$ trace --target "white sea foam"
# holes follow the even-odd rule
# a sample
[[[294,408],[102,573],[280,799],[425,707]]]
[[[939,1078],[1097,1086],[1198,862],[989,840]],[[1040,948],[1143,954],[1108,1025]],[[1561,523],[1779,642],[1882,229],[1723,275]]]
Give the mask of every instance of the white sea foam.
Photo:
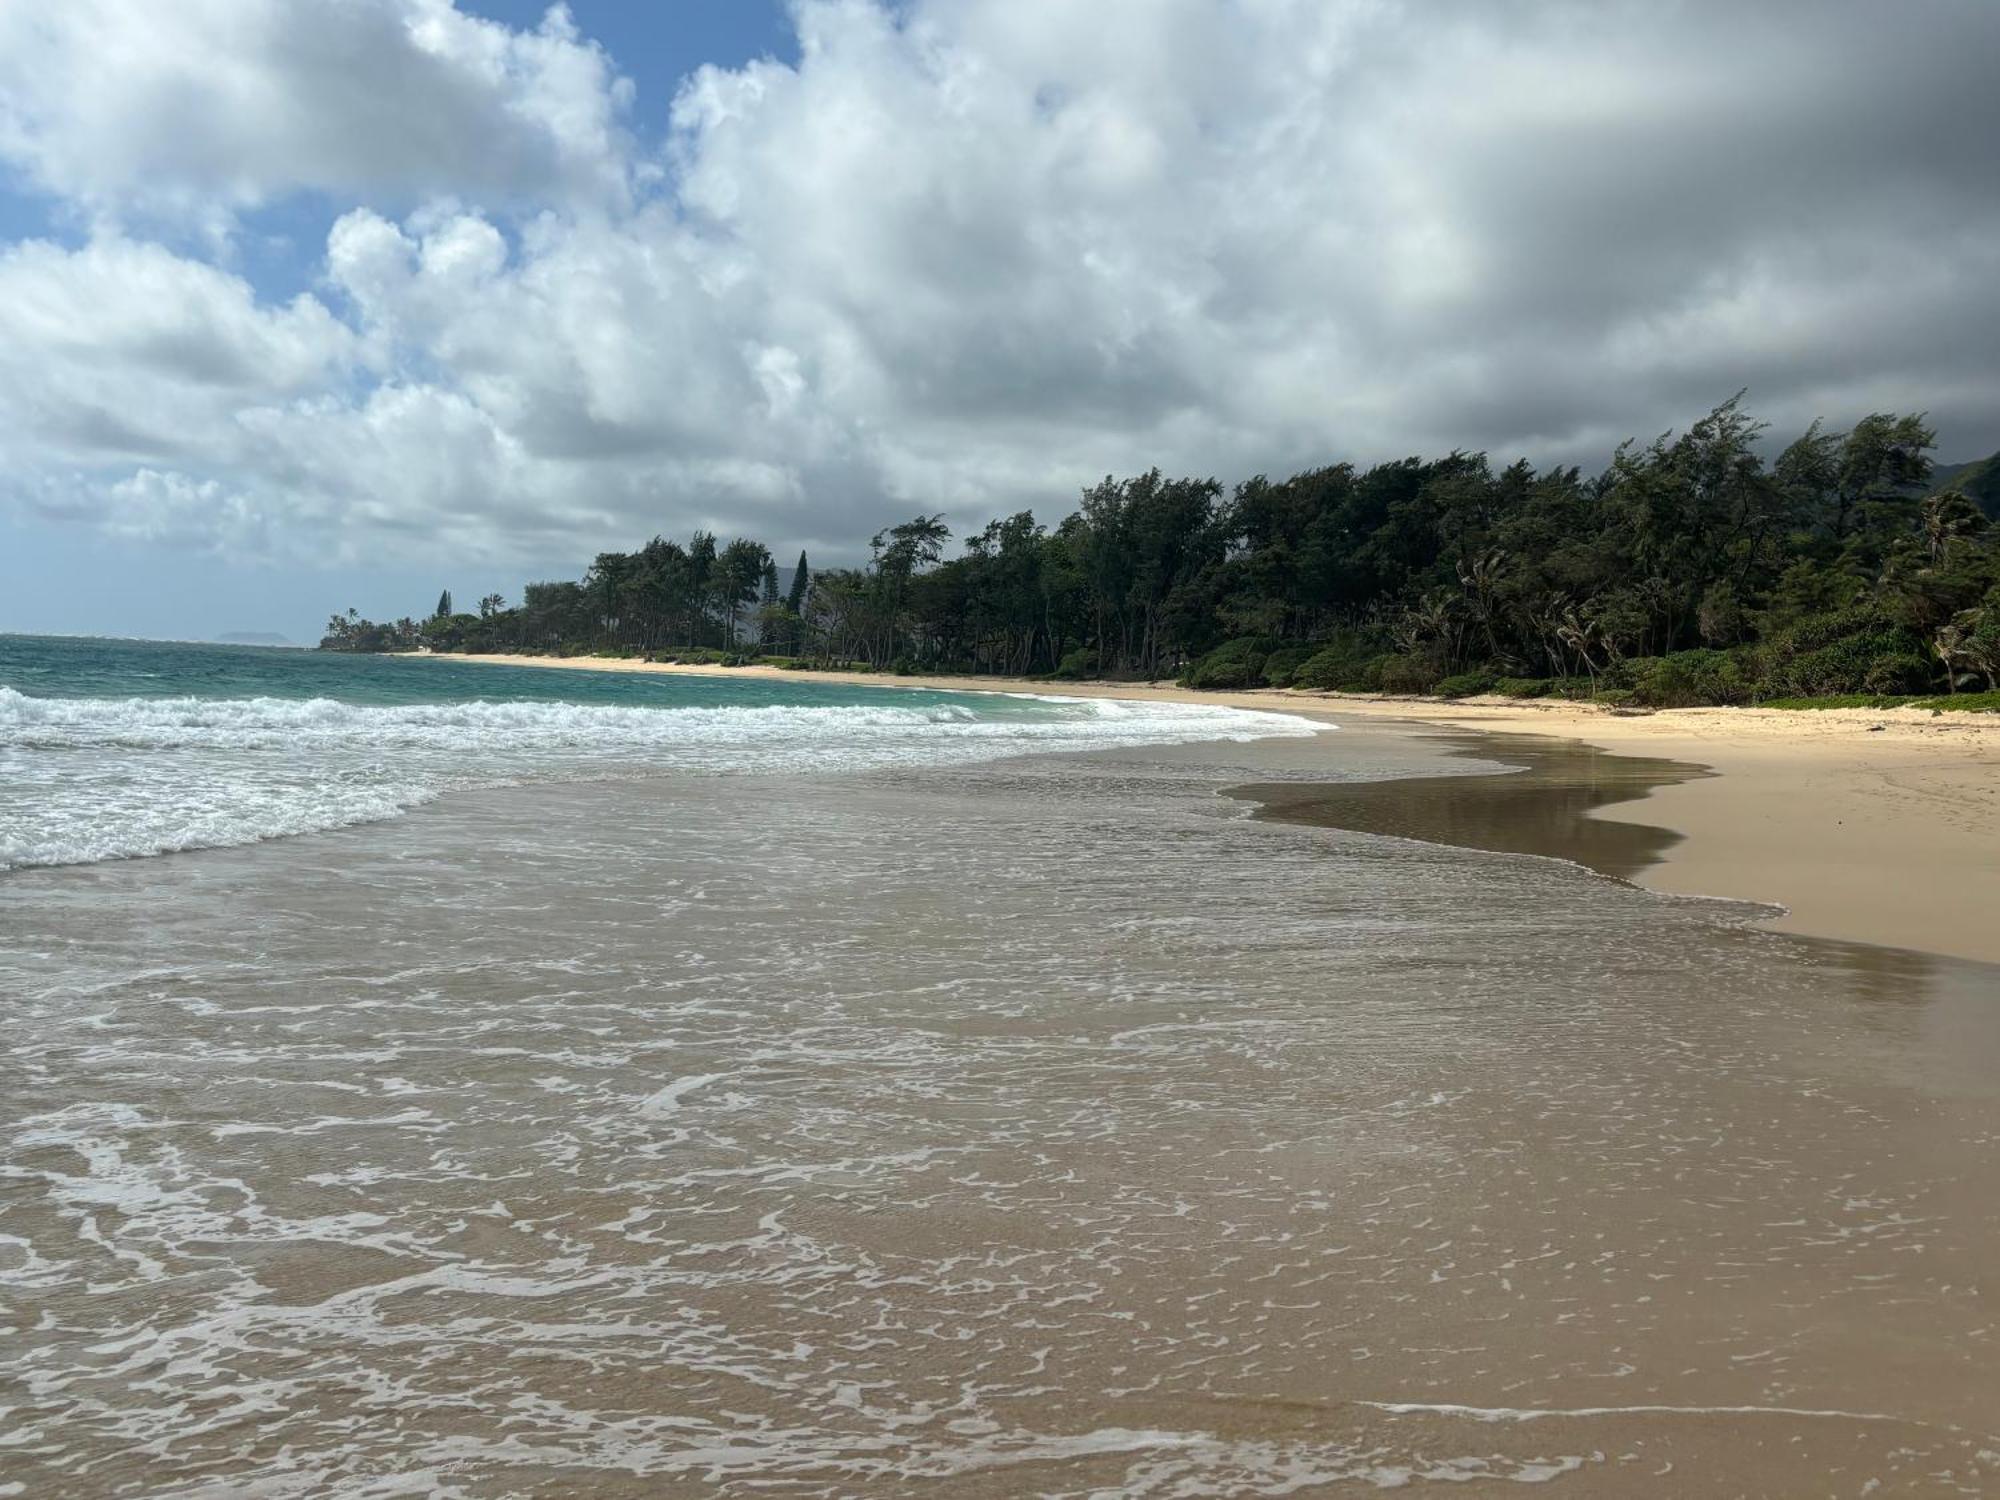
[[[390,818],[452,789],[524,780],[623,773],[829,771],[960,763],[1030,752],[1310,734],[1314,726],[1296,717],[1215,706],[1091,699],[997,699],[991,715],[950,699],[915,692],[906,705],[666,707],[515,701],[369,706],[324,699],[36,698],[0,687],[0,868],[89,862],[259,841]]]

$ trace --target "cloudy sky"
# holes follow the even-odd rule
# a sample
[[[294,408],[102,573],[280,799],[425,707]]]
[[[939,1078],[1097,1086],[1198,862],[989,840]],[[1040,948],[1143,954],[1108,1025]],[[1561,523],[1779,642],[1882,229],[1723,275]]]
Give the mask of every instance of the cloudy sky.
[[[1028,504],[1054,519],[1093,477],[1155,465],[1222,477],[1462,448],[1597,465],[1619,439],[1683,424],[1740,387],[1780,431],[1880,410],[1928,409],[1950,460],[2000,448],[2000,105],[1990,85],[2000,11],[1990,0],[1783,4],[1308,0],[674,0],[573,0],[568,8],[479,0],[0,0],[0,628],[188,636],[267,628],[306,640],[337,607],[391,615],[579,569],[595,551],[706,526],[836,562],[878,526],[925,509],[966,521]]]

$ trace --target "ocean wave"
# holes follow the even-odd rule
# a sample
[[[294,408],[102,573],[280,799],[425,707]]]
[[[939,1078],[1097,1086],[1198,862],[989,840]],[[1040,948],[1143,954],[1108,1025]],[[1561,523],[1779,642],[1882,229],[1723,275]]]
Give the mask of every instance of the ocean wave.
[[[80,863],[254,842],[390,818],[457,788],[624,772],[699,774],[844,771],[959,763],[1031,752],[1310,734],[1313,726],[1295,717],[1205,705],[1004,694],[972,701],[912,691],[908,703],[739,705],[658,707],[503,700],[371,706],[330,699],[155,697],[41,699],[0,686],[0,868]]]

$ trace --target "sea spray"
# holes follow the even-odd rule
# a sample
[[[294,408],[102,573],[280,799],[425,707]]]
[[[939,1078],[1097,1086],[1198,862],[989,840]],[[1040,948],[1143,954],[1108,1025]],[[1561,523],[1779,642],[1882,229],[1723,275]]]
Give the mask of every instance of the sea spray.
[[[331,698],[165,696],[37,697],[0,685],[0,868],[77,863],[254,842],[389,818],[455,789],[537,780],[633,775],[725,775],[847,771],[957,764],[1027,753],[1310,734],[1314,726],[1295,717],[1208,705],[796,685],[782,702],[742,703],[733,683],[719,682],[705,704],[700,680],[684,680],[676,704],[499,700],[363,704]]]

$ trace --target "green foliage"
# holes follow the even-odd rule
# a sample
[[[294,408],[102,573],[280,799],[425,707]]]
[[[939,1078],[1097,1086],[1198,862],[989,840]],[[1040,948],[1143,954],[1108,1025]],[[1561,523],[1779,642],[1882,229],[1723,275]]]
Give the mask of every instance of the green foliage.
[[[1758,707],[1783,710],[1852,709],[1880,709],[1904,706],[1916,702],[1914,698],[1891,696],[1874,693],[1829,694],[1818,697],[1794,696],[1761,700]]]
[[[1200,689],[1222,690],[1264,687],[1267,661],[1282,643],[1264,637],[1245,637],[1227,642],[1203,656],[1188,668],[1180,680],[1183,686]]]
[[[1440,696],[1454,699],[1474,696],[1491,691],[1498,680],[1490,673],[1483,669],[1447,676],[1436,683],[1435,692]]]
[[[1956,491],[1974,502],[1989,520],[2000,521],[2000,452],[1968,463],[1937,468],[1932,477],[1933,493]]]
[[[1930,669],[1924,659],[1925,641],[1908,630],[1890,623],[1876,611],[1851,610],[1807,620],[1780,638],[1765,662],[1766,686],[1777,696],[1814,696],[1868,692],[1919,691],[1929,685]]]
[[[1962,692],[1950,695],[1935,695],[1914,700],[1912,706],[1939,712],[1951,711],[1964,712],[1989,712],[2000,713],[2000,689],[1978,692]]]
[[[1263,678],[1265,685],[1276,688],[1286,688],[1292,686],[1298,670],[1317,653],[1314,646],[1301,644],[1281,647],[1270,652],[1265,660]]]
[[[1080,646],[1067,653],[1053,671],[1047,675],[1053,679],[1074,681],[1094,678],[1099,675],[1099,654],[1092,648]]]
[[[1753,688],[1734,657],[1727,653],[1711,649],[1697,649],[1626,663],[1632,701],[1649,707],[1680,707],[1731,704],[1748,701]]]
[[[597,556],[580,579],[528,583],[515,607],[490,594],[473,614],[453,614],[446,596],[428,619],[376,624],[351,612],[328,623],[328,649],[606,653],[719,662],[766,651],[814,667],[1128,680],[1173,672],[1196,687],[1547,695],[1660,705],[1844,694],[1904,696],[2000,689],[2000,529],[1988,521],[2000,458],[1940,474],[1929,459],[1934,434],[1920,417],[1876,412],[1843,433],[1812,428],[1771,457],[1760,426],[1733,397],[1681,432],[1617,449],[1601,472],[1493,465],[1479,452],[1252,477],[1227,492],[1212,478],[1144,473],[1090,485],[1052,527],[1022,509],[954,539],[939,514],[919,515],[876,533],[860,566],[811,569],[802,553],[788,584],[761,542],[704,533]]]
[[[1438,683],[1441,675],[1434,660],[1416,653],[1384,657],[1376,664],[1380,690],[1392,694],[1421,694],[1430,692]]]
[[[1891,695],[1867,693],[1769,699],[1759,703],[1759,707],[1783,710],[1868,709],[1915,708],[1937,713],[1954,712],[2000,712],[2000,691],[1942,695]]]
[[[1373,692],[1382,690],[1380,666],[1384,653],[1358,631],[1344,630],[1335,632],[1330,640],[1293,671],[1291,686],[1328,691]]]

